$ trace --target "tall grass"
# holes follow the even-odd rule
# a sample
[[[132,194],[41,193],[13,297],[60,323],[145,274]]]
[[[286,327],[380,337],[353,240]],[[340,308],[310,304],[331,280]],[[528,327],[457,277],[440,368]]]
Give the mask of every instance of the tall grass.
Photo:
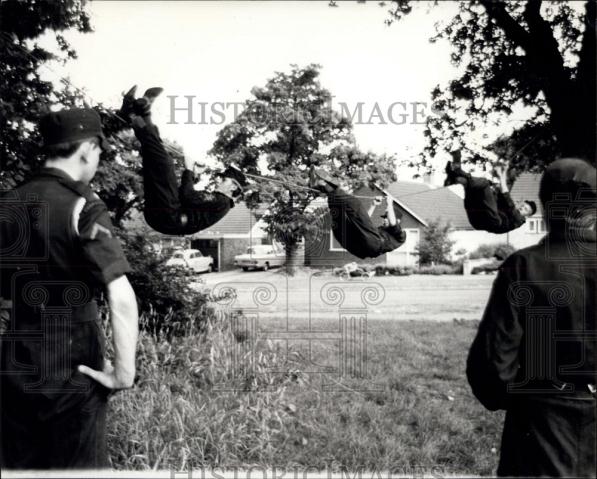
[[[138,352],[138,377],[134,389],[118,393],[111,401],[111,417],[109,423],[109,444],[113,467],[121,469],[139,469],[172,468],[178,470],[205,465],[256,463],[273,460],[273,446],[283,433],[289,410],[286,406],[284,392],[292,377],[272,374],[267,368],[275,367],[283,359],[273,343],[259,343],[250,349],[241,346],[248,340],[232,329],[233,322],[223,320],[223,315],[208,315],[200,331],[167,339],[163,336],[144,332],[140,336]]]
[[[203,467],[244,467],[309,468],[321,470],[381,470],[401,473],[411,470],[477,474],[491,474],[496,462],[501,415],[485,413],[470,394],[463,373],[464,356],[475,329],[467,323],[442,324],[419,322],[380,322],[369,326],[369,379],[348,378],[335,392],[324,392],[319,385],[319,378],[305,373],[313,363],[325,364],[338,353],[335,345],[317,349],[310,358],[298,348],[258,338],[255,342],[235,326],[241,318],[212,312],[206,316],[202,327],[183,336],[166,338],[157,334],[142,333],[139,345],[137,383],[133,389],[121,392],[111,398],[111,415],[109,419],[109,447],[113,467],[120,469],[161,469],[184,470]]]

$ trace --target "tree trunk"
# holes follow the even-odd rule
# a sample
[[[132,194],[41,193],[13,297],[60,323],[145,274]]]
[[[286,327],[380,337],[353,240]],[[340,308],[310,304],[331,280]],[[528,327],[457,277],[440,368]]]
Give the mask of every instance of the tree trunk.
[[[286,273],[290,276],[294,276],[296,272],[299,265],[298,249],[298,244],[295,242],[285,244],[286,261],[285,265],[286,269]]]
[[[551,26],[540,14],[542,0],[529,0],[526,4],[524,15],[528,30],[510,16],[504,3],[487,0],[480,0],[489,16],[494,19],[513,43],[524,49],[529,66],[542,80],[542,89],[550,110],[550,122],[556,137],[563,157],[580,157],[594,164],[597,157],[597,131],[596,112],[597,108],[596,61],[596,41],[595,24],[597,8],[594,1],[588,1],[585,7],[584,30],[579,58],[577,78],[572,78],[566,68]]]

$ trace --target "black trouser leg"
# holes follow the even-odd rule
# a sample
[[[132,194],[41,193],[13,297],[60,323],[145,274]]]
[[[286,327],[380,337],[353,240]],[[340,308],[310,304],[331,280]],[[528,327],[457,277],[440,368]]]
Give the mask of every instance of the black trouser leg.
[[[184,225],[181,221],[181,204],[179,200],[174,162],[165,149],[156,126],[148,123],[145,127],[135,129],[135,133],[141,144],[141,152],[143,164],[144,192],[144,215],[147,222],[153,229],[165,234],[182,234]]]
[[[186,170],[183,175],[180,190],[177,185],[174,162],[165,149],[156,126],[148,123],[145,127],[136,129],[135,133],[141,144],[141,151],[143,162],[143,168],[145,199],[144,214],[147,223],[155,230],[165,234],[192,234],[204,229],[218,221],[227,213],[231,206],[231,200],[221,193],[206,193],[202,195],[194,191],[192,172]]]
[[[62,411],[40,414],[40,410],[47,408],[47,402],[31,399],[3,401],[0,424],[1,439],[0,466],[9,469],[99,469],[108,467],[106,431],[107,396],[100,386],[92,389],[80,404]]]
[[[502,221],[499,214],[496,195],[491,182],[485,178],[469,177],[467,185],[465,187],[465,194],[464,205],[470,223],[475,229],[492,232],[499,229]]]
[[[352,254],[360,258],[373,257],[379,256],[383,240],[378,230],[374,225],[361,202],[358,199],[339,188],[328,194],[328,201],[332,223],[332,231],[335,237],[342,246]]]

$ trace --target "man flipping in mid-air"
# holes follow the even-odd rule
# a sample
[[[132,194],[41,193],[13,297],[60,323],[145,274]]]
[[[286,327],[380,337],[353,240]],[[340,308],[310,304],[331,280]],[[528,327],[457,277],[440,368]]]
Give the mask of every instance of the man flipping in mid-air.
[[[141,154],[143,162],[144,189],[145,195],[144,216],[148,224],[155,230],[165,234],[178,235],[193,234],[210,226],[225,216],[240,196],[246,180],[240,170],[230,167],[221,174],[223,179],[214,192],[196,191],[193,186],[195,181],[193,170],[194,163],[185,157],[185,169],[182,174],[180,187],[178,189],[174,162],[167,152],[159,135],[158,129],[151,120],[151,106],[153,101],[161,92],[162,88],[150,88],[142,98],[135,98],[136,85],[124,96],[123,103],[118,115],[132,127],[141,145]]]
[[[531,216],[537,211],[535,202],[527,200],[515,204],[510,196],[507,183],[507,171],[503,168],[496,169],[500,184],[498,189],[491,181],[484,178],[474,177],[470,174],[463,171],[461,167],[460,152],[452,152],[453,161],[447,163],[446,168],[447,178],[443,186],[449,186],[455,184],[463,184],[465,191],[464,205],[470,224],[477,230],[483,230],[497,234],[505,233],[513,230],[525,223],[527,217]]]
[[[372,223],[371,216],[377,202],[367,211],[359,200],[342,189],[337,182],[324,171],[312,167],[310,173],[310,187],[314,188],[327,195],[332,222],[332,231],[335,237],[342,247],[352,254],[360,258],[375,257],[394,250],[402,245],[406,239],[406,233],[401,229],[400,222],[401,212],[395,208],[394,201],[390,196],[386,195],[387,208],[383,216],[383,226],[377,227]]]

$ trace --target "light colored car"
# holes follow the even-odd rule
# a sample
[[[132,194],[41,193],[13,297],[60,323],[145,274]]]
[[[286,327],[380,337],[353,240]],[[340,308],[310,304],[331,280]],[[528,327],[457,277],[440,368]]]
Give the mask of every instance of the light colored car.
[[[247,253],[235,256],[234,261],[235,266],[241,267],[244,271],[248,271],[250,269],[261,269],[266,271],[270,268],[284,265],[286,256],[284,252],[270,244],[264,245],[255,245],[247,248]]]
[[[211,272],[213,268],[213,258],[210,256],[203,256],[200,250],[192,249],[186,249],[175,251],[167,261],[165,266],[178,266],[189,269],[195,272]]]

